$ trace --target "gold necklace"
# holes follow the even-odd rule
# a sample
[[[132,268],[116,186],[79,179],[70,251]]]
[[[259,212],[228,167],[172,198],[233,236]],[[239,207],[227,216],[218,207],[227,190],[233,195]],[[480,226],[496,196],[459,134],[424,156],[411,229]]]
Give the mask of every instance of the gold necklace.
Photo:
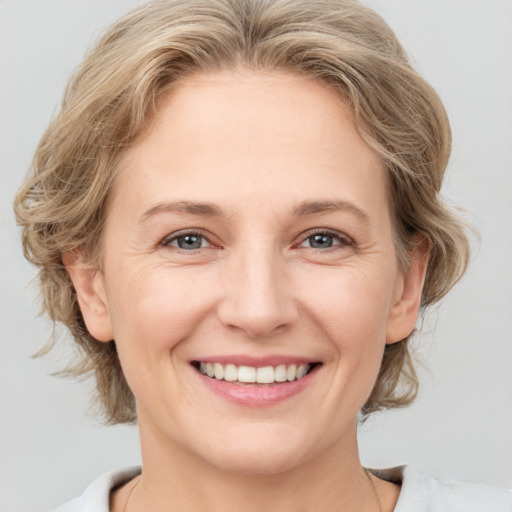
[[[382,512],[382,505],[378,494],[373,481],[369,472],[368,469],[364,468],[364,470],[367,476],[373,490],[374,495],[377,501],[379,508],[379,512]]]
[[[382,506],[377,492],[369,471],[365,468],[364,469],[365,473],[369,481],[371,486],[379,508],[379,512],[382,512]],[[141,479],[140,475],[137,481],[132,487],[128,495],[123,508],[122,512],[126,512],[129,500],[132,494],[135,489],[139,484],[141,480]]]
[[[126,499],[122,512],[126,512],[129,500],[132,494],[135,489],[139,484],[141,480],[141,479],[140,475],[137,481],[132,487]]]

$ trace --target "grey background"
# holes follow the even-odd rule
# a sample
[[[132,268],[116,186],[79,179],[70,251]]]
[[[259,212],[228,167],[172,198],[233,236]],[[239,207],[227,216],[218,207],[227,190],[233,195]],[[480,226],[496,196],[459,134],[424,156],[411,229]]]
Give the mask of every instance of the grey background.
[[[417,403],[408,409],[379,415],[363,426],[360,437],[363,463],[376,467],[408,463],[437,477],[512,486],[512,25],[512,1],[503,0],[383,0],[370,2],[396,30],[418,68],[439,91],[451,118],[454,135],[454,148],[445,189],[447,198],[468,210],[467,218],[480,230],[481,242],[475,241],[471,269],[440,307],[425,319],[422,336],[415,342],[425,368],[420,368],[422,387]],[[140,462],[136,427],[103,427],[87,412],[89,385],[51,377],[48,373],[62,366],[66,355],[65,347],[42,359],[29,358],[47,339],[51,328],[45,319],[37,318],[36,286],[29,284],[35,272],[23,259],[11,209],[12,198],[31,159],[38,140],[59,103],[65,81],[100,31],[118,16],[140,2],[133,0],[4,0],[0,2],[0,304],[0,509],[5,512],[44,511],[78,494],[95,477],[105,471]]]

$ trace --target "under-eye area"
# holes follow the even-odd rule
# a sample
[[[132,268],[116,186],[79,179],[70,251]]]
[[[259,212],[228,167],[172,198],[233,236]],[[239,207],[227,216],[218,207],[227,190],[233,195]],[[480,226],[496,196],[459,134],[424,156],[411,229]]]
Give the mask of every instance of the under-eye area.
[[[222,380],[236,384],[280,384],[299,380],[316,370],[323,364],[319,362],[314,362],[303,364],[282,364],[275,366],[254,367],[252,366],[216,363],[196,361],[190,362],[194,368],[202,374],[216,380]]]

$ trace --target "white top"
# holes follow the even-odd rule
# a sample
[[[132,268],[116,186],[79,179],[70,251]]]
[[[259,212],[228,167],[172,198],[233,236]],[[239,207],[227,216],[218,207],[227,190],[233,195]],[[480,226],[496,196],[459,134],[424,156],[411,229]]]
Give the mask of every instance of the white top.
[[[450,483],[443,483],[429,476],[421,475],[408,466],[401,466],[394,468],[379,470],[371,470],[374,474],[386,480],[401,484],[402,488],[394,512],[512,512],[512,489],[507,489],[480,484]],[[80,496],[49,512],[109,512],[109,496],[112,489],[126,482],[141,472],[140,467],[134,467],[104,474],[92,482]]]

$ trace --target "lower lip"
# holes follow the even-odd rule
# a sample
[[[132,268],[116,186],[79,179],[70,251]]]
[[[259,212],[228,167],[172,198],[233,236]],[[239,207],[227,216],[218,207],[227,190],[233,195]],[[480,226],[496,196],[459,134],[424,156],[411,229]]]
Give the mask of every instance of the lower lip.
[[[301,379],[289,382],[279,383],[268,385],[237,384],[222,380],[218,380],[196,372],[207,387],[215,393],[230,401],[241,405],[253,407],[264,407],[274,405],[300,393],[311,381],[317,372],[317,368]]]

